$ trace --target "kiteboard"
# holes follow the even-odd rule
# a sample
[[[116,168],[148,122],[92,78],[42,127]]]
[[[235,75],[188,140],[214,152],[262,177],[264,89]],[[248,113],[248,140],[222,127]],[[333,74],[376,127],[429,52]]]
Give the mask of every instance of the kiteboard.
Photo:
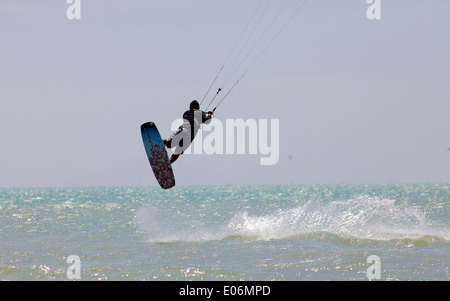
[[[153,122],[149,122],[141,125],[141,132],[144,145],[146,153],[152,169],[157,180],[162,189],[172,189],[175,185],[175,179],[172,167],[165,147],[159,132],[156,126]]]

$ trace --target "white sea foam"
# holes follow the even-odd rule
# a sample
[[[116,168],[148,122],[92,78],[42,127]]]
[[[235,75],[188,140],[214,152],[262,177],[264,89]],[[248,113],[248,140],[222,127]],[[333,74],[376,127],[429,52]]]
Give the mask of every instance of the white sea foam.
[[[427,235],[438,236],[448,239],[448,232],[428,226],[426,213],[416,208],[398,204],[393,200],[367,196],[362,196],[357,198],[344,201],[335,201],[328,203],[323,203],[316,201],[310,201],[303,205],[290,209],[280,210],[263,216],[253,216],[244,211],[236,214],[227,227],[234,230],[238,235],[249,236],[255,236],[263,239],[282,238],[302,233],[319,232],[327,232],[346,237],[365,239],[385,240],[409,238],[419,238]]]
[[[399,204],[394,200],[368,196],[361,196],[353,199],[341,201],[323,202],[316,200],[311,200],[303,204],[287,209],[280,209],[263,215],[253,215],[245,211],[239,211],[232,215],[227,224],[211,227],[193,219],[193,215],[187,218],[178,218],[170,209],[162,210],[156,207],[144,206],[138,210],[136,216],[141,228],[149,234],[150,240],[163,242],[178,241],[220,240],[230,237],[237,237],[255,239],[278,239],[316,232],[325,232],[343,237],[377,240],[408,239],[417,239],[427,236],[434,236],[449,239],[448,231],[444,229],[430,226],[426,214],[423,210],[404,204]]]

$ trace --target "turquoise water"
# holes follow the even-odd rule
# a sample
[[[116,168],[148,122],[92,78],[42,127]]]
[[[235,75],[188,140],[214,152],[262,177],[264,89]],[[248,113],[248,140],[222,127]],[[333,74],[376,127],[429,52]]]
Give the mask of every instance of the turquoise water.
[[[178,187],[169,191],[163,191],[158,188],[74,188],[42,189],[0,189],[0,280],[67,280],[67,270],[71,264],[66,262],[70,255],[79,256],[81,280],[367,280],[368,256],[375,255],[380,258],[380,280],[448,280],[450,256],[450,185],[410,185],[264,186]]]

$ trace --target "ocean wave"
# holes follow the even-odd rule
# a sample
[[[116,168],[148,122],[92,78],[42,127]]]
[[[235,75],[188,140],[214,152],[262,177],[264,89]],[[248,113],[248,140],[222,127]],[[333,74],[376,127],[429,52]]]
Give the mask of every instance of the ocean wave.
[[[288,209],[281,209],[267,215],[253,216],[244,211],[237,214],[233,217],[228,226],[235,235],[246,237],[257,237],[261,239],[268,239],[305,236],[321,233],[329,233],[345,239],[361,239],[379,241],[389,241],[409,239],[422,241],[424,237],[436,237],[448,242],[449,238],[447,229],[438,228],[430,226],[424,211],[404,204],[398,204],[393,200],[367,196],[362,196],[349,200],[324,203],[317,201],[310,201],[302,205]]]
[[[300,239],[329,241],[347,245],[375,245],[379,244],[388,245],[419,247],[433,245],[449,245],[448,229],[431,225],[424,210],[404,203],[398,203],[394,200],[368,196],[362,196],[348,200],[325,202],[318,200],[311,200],[303,204],[287,209],[279,209],[269,213],[256,215],[244,210],[233,213],[226,224],[210,226],[194,219],[194,215],[183,214],[182,218],[171,210],[158,208],[153,206],[144,206],[137,211],[137,220],[142,229],[150,236],[149,241],[158,242],[222,240],[260,240],[283,239]]]
[[[387,247],[391,246],[396,247],[410,248],[415,247],[439,247],[450,246],[450,240],[441,237],[428,235],[418,238],[407,238],[401,239],[381,240],[367,239],[355,237],[346,237],[340,236],[334,233],[317,231],[319,232],[311,232],[299,233],[276,239],[296,240],[305,241],[305,240],[314,241],[329,242],[334,244],[338,244],[346,246],[352,246],[375,247],[380,246]],[[223,238],[224,241],[245,241],[260,240],[261,238],[255,235],[230,235]]]

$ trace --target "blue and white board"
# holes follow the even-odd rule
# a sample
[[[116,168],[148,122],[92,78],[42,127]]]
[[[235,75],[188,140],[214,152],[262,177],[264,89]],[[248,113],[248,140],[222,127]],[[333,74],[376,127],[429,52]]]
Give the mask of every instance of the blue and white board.
[[[175,179],[172,167],[165,147],[159,132],[156,126],[153,122],[149,122],[141,125],[141,132],[144,145],[146,153],[155,176],[162,189],[172,189],[175,185]]]

